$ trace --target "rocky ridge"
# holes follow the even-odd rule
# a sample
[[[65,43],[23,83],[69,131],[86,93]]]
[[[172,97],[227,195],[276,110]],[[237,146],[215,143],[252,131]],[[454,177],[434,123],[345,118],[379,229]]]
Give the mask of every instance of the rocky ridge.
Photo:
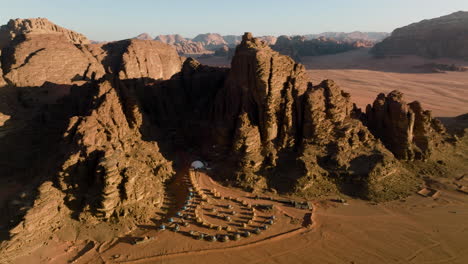
[[[377,45],[372,49],[372,53],[377,56],[412,55],[416,55],[433,58],[444,57],[449,57],[463,59],[468,59],[468,30],[466,26],[468,22],[468,12],[459,11],[449,15],[427,20],[420,21],[401,28],[395,29],[390,36]]]
[[[316,39],[307,40],[305,36],[296,36],[292,37],[286,36],[280,36],[272,47],[276,51],[280,52],[281,54],[289,56],[299,61],[301,56],[314,56],[332,54],[343,52],[365,47],[370,47],[374,45],[374,43],[370,41],[358,40],[349,40],[339,41],[332,38],[320,37]]]
[[[207,33],[205,34],[200,34],[196,36],[196,37],[192,39],[193,42],[197,42],[202,43],[202,44],[206,49],[210,50],[214,50],[223,46],[227,44],[223,37],[219,34],[215,33]]]
[[[29,34],[58,34],[62,35],[72,43],[75,44],[89,44],[90,42],[85,36],[81,34],[67,29],[59,26],[51,22],[45,18],[33,18],[29,19],[11,19],[7,24],[0,27],[0,49],[9,46],[10,42],[14,40],[18,36]]]
[[[195,42],[191,40],[183,38],[181,35],[177,34],[173,35],[160,35],[155,38],[155,40],[160,41],[167,44],[175,46],[176,49],[178,53],[182,55],[189,54],[202,54],[211,53],[205,47],[203,43],[199,42]]]
[[[318,34],[312,34],[304,35],[305,38],[309,40],[314,39],[316,39],[320,37],[332,38],[339,41],[354,41],[352,40],[369,41],[374,42],[376,43],[381,41],[390,35],[389,33],[383,32],[365,32],[355,31],[353,32],[347,32],[349,33],[341,32],[325,32]]]

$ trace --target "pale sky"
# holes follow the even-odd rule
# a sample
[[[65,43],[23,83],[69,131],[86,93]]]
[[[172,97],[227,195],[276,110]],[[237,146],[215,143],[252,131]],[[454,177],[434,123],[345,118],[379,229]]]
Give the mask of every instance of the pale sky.
[[[354,31],[378,31],[389,32],[398,27],[422,20],[446,15],[460,10],[468,11],[468,0],[360,0],[231,0],[227,1],[219,0],[111,0],[0,0],[0,24],[6,24],[9,19],[20,18],[45,17],[59,25],[83,33],[91,40],[116,40],[130,38],[144,32],[154,35],[179,33],[185,37],[193,37],[200,33],[214,32],[224,35],[232,34],[239,35],[246,31],[252,32],[256,35],[298,35],[331,31],[349,32]]]

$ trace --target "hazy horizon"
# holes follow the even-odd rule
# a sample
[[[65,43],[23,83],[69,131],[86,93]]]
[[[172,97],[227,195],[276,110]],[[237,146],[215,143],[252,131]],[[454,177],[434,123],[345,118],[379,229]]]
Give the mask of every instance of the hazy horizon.
[[[397,0],[384,3],[368,0],[359,0],[349,3],[338,0],[320,1],[304,1],[294,0],[287,2],[275,0],[265,1],[253,1],[239,0],[233,5],[210,0],[192,1],[154,1],[144,0],[131,2],[118,0],[114,1],[105,0],[99,1],[82,0],[78,3],[56,0],[41,1],[37,0],[26,0],[19,2],[6,2],[0,12],[0,24],[6,24],[9,19],[44,17],[59,25],[84,34],[90,39],[98,41],[110,41],[135,37],[141,33],[147,33],[153,36],[169,34],[179,34],[190,39],[199,34],[211,32],[223,35],[240,35],[248,31],[258,36],[265,35],[293,35],[316,34],[324,32],[391,32],[396,28],[425,19],[438,17],[462,10],[468,10],[468,0],[453,0],[440,7],[440,1],[431,0],[427,1],[418,0],[410,1]]]

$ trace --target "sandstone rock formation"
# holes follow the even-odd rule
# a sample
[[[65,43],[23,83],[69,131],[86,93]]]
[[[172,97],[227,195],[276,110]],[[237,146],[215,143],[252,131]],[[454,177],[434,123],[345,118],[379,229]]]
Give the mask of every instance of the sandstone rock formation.
[[[309,40],[314,39],[316,39],[320,37],[332,38],[339,41],[355,41],[353,40],[362,41],[368,41],[376,43],[381,41],[390,35],[389,33],[383,32],[366,32],[354,31],[352,32],[347,32],[349,33],[341,32],[325,32],[318,34],[312,34],[304,35],[305,38]]]
[[[94,78],[99,78],[103,76],[105,72],[102,66],[90,53],[85,46],[76,46],[67,39],[65,35],[43,33],[45,34],[29,34],[17,36],[14,41],[10,42],[10,46],[3,49],[1,60],[1,65],[3,69],[4,77],[8,82],[17,86],[40,86],[47,81],[59,84],[70,84],[75,81],[85,81]]]
[[[230,72],[226,80],[224,88],[218,92],[215,110],[218,145],[231,145],[231,157],[237,169],[234,178],[243,186],[257,189],[273,187],[281,190],[313,194],[329,193],[338,189],[347,192],[346,182],[355,181],[353,194],[372,199],[387,199],[408,192],[408,182],[412,180],[410,174],[401,167],[391,153],[374,137],[358,118],[359,113],[350,101],[350,96],[342,91],[331,81],[326,81],[317,86],[308,84],[304,66],[296,63],[289,57],[278,54],[260,40],[254,38],[249,34],[245,34],[241,44],[237,47]]]
[[[298,60],[300,59],[300,56],[314,56],[330,54],[334,54],[351,50],[363,47],[368,47],[374,44],[371,42],[366,42],[361,40],[343,41],[338,41],[334,39],[330,38],[320,37],[316,39],[308,40],[303,36],[297,36],[293,37],[285,36],[280,36],[272,47],[274,50]]]
[[[449,15],[427,20],[416,23],[394,30],[391,35],[372,49],[372,53],[377,56],[410,55],[416,55],[433,58],[442,57],[450,57],[455,58],[468,59],[468,29],[466,26],[468,22],[468,12],[464,12],[460,11]]]
[[[370,129],[377,138],[381,139],[388,149],[393,152],[397,158],[406,160],[421,159],[427,159],[430,155],[434,147],[441,141],[440,136],[446,131],[439,120],[431,118],[431,112],[423,110],[420,103],[416,101],[408,104],[404,101],[402,92],[397,91],[393,91],[386,96],[383,93],[378,95],[372,106],[368,105],[366,109],[367,124]]]
[[[126,47],[121,57],[121,63],[119,75],[120,79],[146,78],[159,79],[169,79],[171,76],[180,71],[182,65],[182,61],[173,47],[156,41],[150,41],[130,40],[125,42]]]
[[[71,43],[76,44],[90,44],[89,40],[83,35],[56,25],[45,18],[33,18],[29,19],[20,19],[10,20],[7,24],[0,27],[0,49],[9,46],[11,41],[12,41],[18,36],[26,34],[57,34],[64,35]]]
[[[133,91],[120,82],[114,83],[108,81],[98,84],[92,84],[82,87],[74,87],[70,97],[78,96],[82,98],[90,98],[89,101],[78,102],[74,107],[83,111],[71,117],[63,137],[67,155],[58,173],[58,188],[66,194],[65,204],[77,213],[94,216],[106,218],[124,216],[128,214],[138,214],[144,216],[148,210],[153,211],[161,205],[163,192],[162,182],[172,176],[172,165],[162,157],[156,142],[149,142],[142,140],[142,135],[140,131],[144,131],[145,119]]]
[[[199,54],[203,54],[210,53],[205,47],[203,43],[199,42],[195,42],[182,37],[182,36],[177,34],[175,35],[160,35],[155,38],[155,40],[174,46],[179,54],[184,55]]]
[[[25,34],[17,37],[8,47],[4,48],[1,56],[4,78],[14,86],[40,86],[47,82],[58,84],[82,83],[89,80],[102,78],[106,72],[119,74],[122,79],[140,78],[165,79],[180,71],[182,61],[173,47],[156,41],[132,40],[126,40],[104,44],[74,45],[62,34]]]
[[[206,49],[205,48],[203,44],[199,42],[187,41],[186,42],[174,44],[175,47],[178,53],[182,55],[199,54],[205,54],[212,53]]]
[[[158,35],[154,40],[160,41],[164,43],[172,45],[186,42],[188,40],[179,35],[180,34],[176,34],[172,35]]]
[[[223,36],[224,41],[225,40],[229,47],[234,47],[241,43],[242,39],[242,36],[238,35],[227,35]],[[264,41],[269,45],[274,45],[276,42],[277,38],[274,36],[260,36],[256,38]]]

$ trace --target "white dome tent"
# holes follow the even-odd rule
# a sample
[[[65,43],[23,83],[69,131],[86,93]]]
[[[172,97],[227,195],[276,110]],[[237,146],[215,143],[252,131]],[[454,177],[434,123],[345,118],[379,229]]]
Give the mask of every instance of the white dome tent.
[[[197,161],[193,161],[191,164],[191,167],[194,169],[201,169],[205,167],[204,163],[202,161],[196,160]]]

